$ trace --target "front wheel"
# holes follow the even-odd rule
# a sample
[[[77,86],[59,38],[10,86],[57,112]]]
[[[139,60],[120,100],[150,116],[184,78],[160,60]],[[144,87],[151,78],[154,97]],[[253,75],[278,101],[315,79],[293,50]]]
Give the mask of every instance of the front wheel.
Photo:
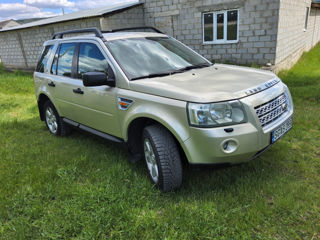
[[[178,147],[173,137],[169,131],[163,127],[159,125],[153,125],[145,128],[143,134],[143,145],[144,155],[147,167],[151,181],[160,189],[165,192],[174,190],[180,187],[182,182],[182,168],[180,156]]]

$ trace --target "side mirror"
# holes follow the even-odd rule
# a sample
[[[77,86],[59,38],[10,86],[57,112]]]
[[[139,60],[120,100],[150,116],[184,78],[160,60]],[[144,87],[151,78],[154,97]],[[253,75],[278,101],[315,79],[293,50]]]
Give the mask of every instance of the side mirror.
[[[88,72],[84,74],[83,75],[83,82],[84,86],[89,87],[100,86],[107,85],[111,87],[114,87],[115,85],[115,79],[114,74],[111,68],[109,66],[108,75],[102,72]]]

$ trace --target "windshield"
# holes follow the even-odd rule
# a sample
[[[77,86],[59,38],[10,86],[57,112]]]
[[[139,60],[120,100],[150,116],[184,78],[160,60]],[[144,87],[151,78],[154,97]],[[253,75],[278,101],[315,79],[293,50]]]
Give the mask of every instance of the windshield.
[[[114,40],[107,43],[111,52],[130,80],[135,80],[150,77],[163,76],[185,71],[194,68],[206,67],[211,65],[206,59],[200,56],[173,38],[163,37],[150,37],[146,38],[135,38]]]

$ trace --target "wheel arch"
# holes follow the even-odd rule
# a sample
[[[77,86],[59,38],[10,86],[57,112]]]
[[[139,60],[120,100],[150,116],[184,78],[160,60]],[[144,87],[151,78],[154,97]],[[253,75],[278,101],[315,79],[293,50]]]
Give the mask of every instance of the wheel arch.
[[[142,146],[141,142],[143,131],[143,129],[147,126],[153,125],[156,124],[160,125],[166,129],[168,130],[168,131],[173,137],[179,149],[182,159],[186,159],[185,150],[183,144],[184,140],[178,132],[169,124],[163,120],[151,115],[146,115],[148,116],[137,116],[134,118],[132,118],[125,129],[124,134],[124,139],[127,143],[131,153],[136,154],[141,154],[142,152]]]
[[[58,112],[59,112],[56,106],[49,96],[48,95],[44,93],[40,93],[37,100],[38,107],[40,118],[43,122],[45,119],[45,117],[43,111],[43,107],[45,103],[45,102],[50,101],[54,106]]]

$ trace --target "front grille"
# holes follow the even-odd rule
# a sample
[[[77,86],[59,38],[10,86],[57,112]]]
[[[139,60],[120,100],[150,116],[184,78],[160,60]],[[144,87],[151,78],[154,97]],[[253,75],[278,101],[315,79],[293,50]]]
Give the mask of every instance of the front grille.
[[[263,127],[271,123],[277,119],[281,116],[286,112],[288,111],[288,100],[285,94],[283,94],[270,101],[259,106],[255,107],[256,113],[260,121],[262,127]]]

